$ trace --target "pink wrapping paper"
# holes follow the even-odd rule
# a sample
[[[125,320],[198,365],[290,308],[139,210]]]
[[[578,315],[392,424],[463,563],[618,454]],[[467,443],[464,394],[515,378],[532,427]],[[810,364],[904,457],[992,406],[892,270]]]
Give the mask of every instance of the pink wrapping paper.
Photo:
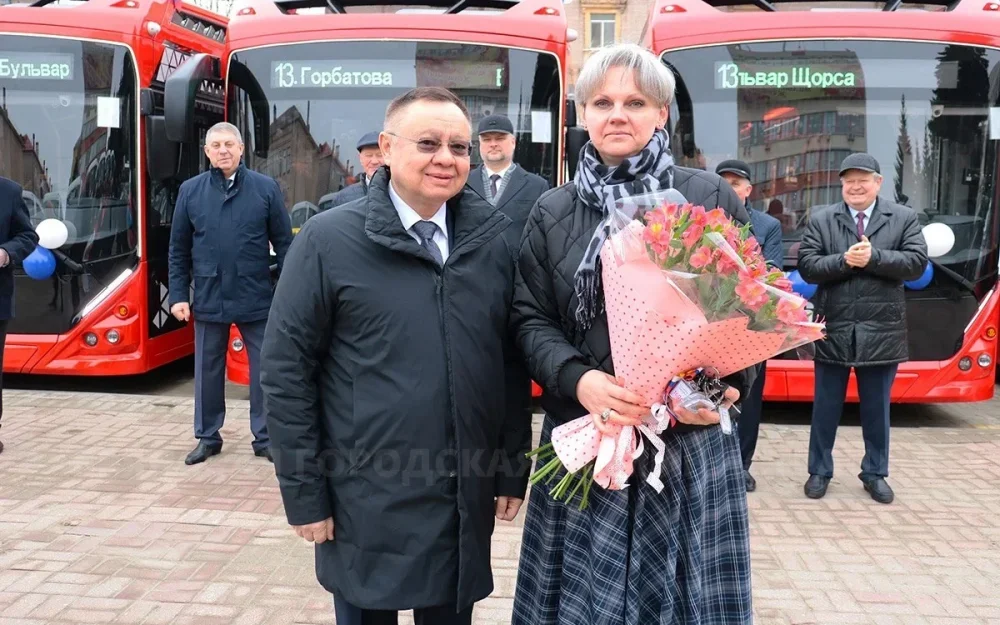
[[[721,377],[739,371],[779,353],[785,338],[781,333],[764,333],[747,330],[747,317],[741,316],[713,323],[676,287],[649,257],[641,240],[641,223],[634,222],[629,228],[612,235],[602,249],[603,285],[609,325],[612,355],[616,376],[625,387],[643,397],[654,409],[639,429],[661,453],[662,441],[652,439],[666,428],[667,421],[661,404],[666,386],[675,375],[699,367],[715,367]],[[631,426],[619,429],[616,436],[601,435],[589,415],[557,427],[552,432],[552,443],[558,457],[569,472],[576,472],[595,459],[594,481],[608,489],[623,489],[631,475],[633,462],[643,452],[640,438]],[[655,486],[658,482],[658,465],[648,481]]]

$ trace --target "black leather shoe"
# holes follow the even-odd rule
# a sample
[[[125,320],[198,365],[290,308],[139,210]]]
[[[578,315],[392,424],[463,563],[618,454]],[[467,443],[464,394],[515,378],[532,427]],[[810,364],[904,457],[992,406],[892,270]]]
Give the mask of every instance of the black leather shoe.
[[[821,498],[826,494],[827,488],[831,478],[817,475],[810,475],[804,487],[805,495],[810,498],[817,499]]]
[[[221,445],[211,446],[204,442],[199,442],[198,446],[193,451],[189,453],[185,460],[185,465],[192,465],[204,462],[209,457],[219,454],[221,451]]]
[[[746,492],[752,492],[756,490],[756,482],[752,475],[750,474],[748,470],[744,470],[744,475],[746,488]]]
[[[265,447],[267,448],[258,449],[253,452],[256,457],[265,457],[273,464],[273,459],[269,447]]]
[[[887,504],[891,503],[894,499],[894,493],[887,483],[884,478],[879,477],[868,481],[863,481],[864,489],[871,495],[872,499],[880,503]]]

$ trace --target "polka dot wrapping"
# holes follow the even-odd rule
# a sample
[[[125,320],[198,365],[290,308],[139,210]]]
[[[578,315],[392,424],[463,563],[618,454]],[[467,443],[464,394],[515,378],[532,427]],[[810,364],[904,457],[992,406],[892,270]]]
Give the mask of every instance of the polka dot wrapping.
[[[698,367],[714,367],[723,376],[739,371],[779,353],[785,340],[784,332],[758,332],[747,329],[748,317],[740,316],[710,324],[695,304],[674,287],[657,265],[650,260],[639,240],[641,225],[634,221],[628,229],[614,234],[602,251],[603,283],[615,373],[629,388],[651,403],[662,401],[664,387],[675,374]]]

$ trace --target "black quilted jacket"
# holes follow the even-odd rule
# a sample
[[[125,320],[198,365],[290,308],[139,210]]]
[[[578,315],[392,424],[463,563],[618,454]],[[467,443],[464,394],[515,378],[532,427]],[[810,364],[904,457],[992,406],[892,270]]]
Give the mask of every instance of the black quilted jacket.
[[[849,210],[843,202],[815,209],[811,216],[798,253],[798,268],[804,280],[819,285],[813,300],[817,315],[826,318],[826,339],[816,343],[815,361],[844,366],[875,366],[901,363],[908,359],[904,281],[919,279],[927,263],[927,248],[915,210],[878,197],[876,206],[867,225],[866,234],[873,247],[870,263],[863,269],[851,268],[844,260],[844,252],[859,241],[855,223]]]
[[[575,391],[578,380],[588,371],[595,368],[614,375],[606,313],[600,315],[586,333],[581,333],[574,319],[578,302],[573,285],[574,275],[601,217],[600,212],[582,204],[572,182],[544,193],[532,209],[522,239],[516,281],[512,321],[516,326],[518,343],[527,360],[533,379],[543,386],[542,406],[548,415],[560,423],[585,415],[587,411],[577,401]],[[675,187],[691,203],[709,208],[722,207],[741,225],[750,220],[745,208],[728,184],[719,176],[705,171],[675,167]],[[739,389],[742,397],[746,396],[756,374],[755,367],[729,377],[726,381]]]

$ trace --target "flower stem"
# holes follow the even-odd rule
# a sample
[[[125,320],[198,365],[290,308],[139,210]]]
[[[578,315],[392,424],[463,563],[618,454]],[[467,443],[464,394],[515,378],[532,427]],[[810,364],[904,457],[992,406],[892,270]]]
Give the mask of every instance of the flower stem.
[[[540,457],[550,455],[548,454],[554,450],[554,448],[551,442],[526,453],[526,457],[530,458],[536,456]]]
[[[560,468],[562,464],[558,457],[552,459],[540,469],[530,476],[529,480],[532,484],[536,484],[549,475],[552,474]]]
[[[582,473],[577,481],[575,486],[566,499],[567,503],[573,500],[577,494],[584,485],[585,481],[588,479],[588,475],[590,470],[589,466],[583,469]]]
[[[588,506],[590,489],[593,481],[593,465],[588,465],[584,470],[584,478],[585,482],[584,486],[584,490],[581,503],[578,510],[583,510]]]
[[[569,483],[574,479],[575,475],[568,472],[566,474],[550,492],[550,494],[557,500],[561,500]]]

